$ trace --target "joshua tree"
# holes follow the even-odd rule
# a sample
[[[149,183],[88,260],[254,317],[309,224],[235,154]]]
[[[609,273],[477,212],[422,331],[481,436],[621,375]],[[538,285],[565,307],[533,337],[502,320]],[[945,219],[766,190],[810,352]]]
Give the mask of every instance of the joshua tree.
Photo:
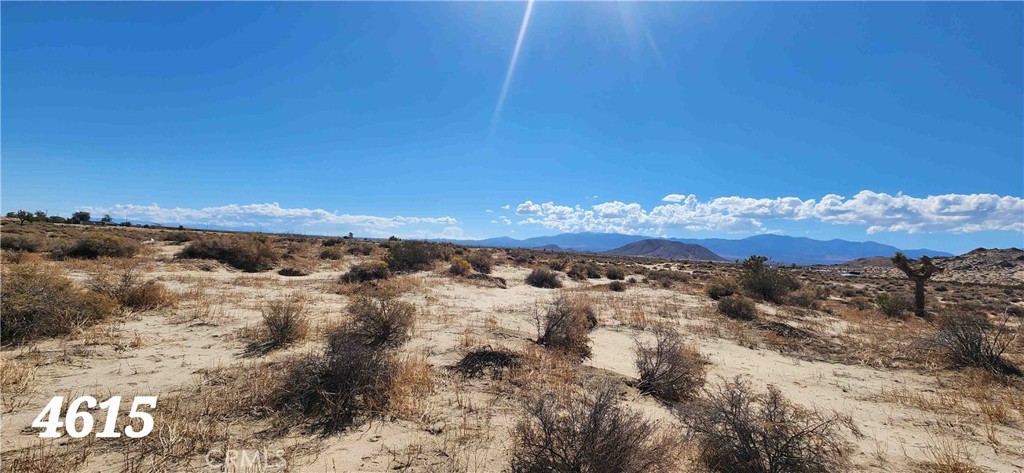
[[[925,298],[924,283],[934,274],[942,271],[942,268],[935,266],[932,261],[928,256],[921,256],[919,264],[914,265],[902,252],[897,252],[892,258],[893,264],[904,273],[915,283],[915,314],[920,317],[924,317],[927,315],[925,311]]]

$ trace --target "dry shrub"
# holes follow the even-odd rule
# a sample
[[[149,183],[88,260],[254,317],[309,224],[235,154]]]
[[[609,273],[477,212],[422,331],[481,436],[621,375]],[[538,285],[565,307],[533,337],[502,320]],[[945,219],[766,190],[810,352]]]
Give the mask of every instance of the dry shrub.
[[[132,264],[125,267],[119,276],[113,277],[107,272],[96,275],[89,283],[90,288],[95,292],[103,294],[116,301],[122,308],[141,311],[157,309],[174,305],[177,297],[163,285],[153,279],[144,279],[138,266]]]
[[[636,386],[641,393],[651,395],[664,402],[674,403],[690,399],[704,386],[706,374],[705,366],[706,362],[696,349],[686,346],[681,336],[672,327],[665,325],[658,325],[653,330],[656,339],[653,345],[646,344],[637,339],[635,343],[634,351],[636,358],[635,364],[640,376]]]
[[[579,358],[588,358],[591,353],[589,333],[597,324],[596,315],[591,306],[581,299],[561,295],[550,305],[543,318],[543,323],[538,319],[538,327],[540,334],[538,338],[538,343],[548,348],[557,350]]]
[[[721,298],[718,302],[718,311],[730,318],[740,320],[752,320],[756,317],[757,313],[756,307],[753,301],[741,295],[734,295]]]
[[[717,300],[734,295],[739,290],[738,283],[730,278],[720,277],[714,279],[707,284],[705,290],[709,297],[714,300]]]
[[[435,261],[446,260],[453,254],[452,246],[443,244],[421,241],[394,241],[389,243],[389,252],[386,259],[390,269],[395,272],[403,272],[429,270],[433,267]]]
[[[18,252],[35,252],[40,251],[43,246],[42,241],[38,238],[25,235],[17,235],[5,234],[0,236],[0,248]]]
[[[0,287],[0,339],[5,344],[25,342],[37,337],[47,337],[67,334],[78,328],[93,324],[116,313],[118,308],[115,301],[101,294],[81,290],[75,287],[70,280],[49,267],[30,265],[5,265],[2,269],[3,283]]]
[[[492,272],[493,262],[493,256],[489,251],[483,250],[475,250],[466,258],[472,267],[472,269],[482,274],[489,274]]]
[[[366,345],[382,347],[392,347],[401,345],[409,339],[409,333],[415,324],[415,306],[410,303],[400,300],[389,291],[378,289],[368,289],[362,293],[357,294],[349,304],[347,310],[352,319],[344,336],[363,341]]]
[[[451,264],[448,271],[452,276],[461,276],[463,277],[469,275],[472,271],[472,265],[465,259],[459,256],[456,256],[451,259]]]
[[[885,315],[891,317],[901,317],[913,309],[913,303],[906,297],[888,293],[883,293],[878,295],[875,301],[880,311]]]
[[[681,420],[698,439],[699,461],[708,471],[730,473],[828,473],[848,470],[850,449],[840,430],[844,426],[856,435],[861,435],[849,418],[834,413],[827,415],[794,404],[784,398],[777,387],[769,385],[766,393],[755,393],[749,383],[738,377],[724,382],[704,397],[678,411]]]
[[[1020,368],[1002,356],[1011,347],[1019,332],[1019,328],[1009,324],[1009,315],[1005,316],[999,326],[993,326],[984,316],[966,315],[946,315],[938,319],[938,330],[931,341],[949,360],[954,366],[980,368],[999,374],[1015,376],[1024,376]]]
[[[371,262],[362,263],[354,265],[346,274],[341,277],[342,282],[347,283],[358,283],[385,280],[391,277],[392,273],[387,264],[382,261],[369,261]]]
[[[292,277],[307,276],[315,272],[316,264],[314,260],[306,258],[299,258],[297,259],[293,259],[283,266],[277,273],[283,276]]]
[[[361,419],[381,415],[389,404],[393,382],[398,366],[393,354],[374,346],[370,346],[341,330],[330,335],[330,341],[323,352],[306,355],[289,366],[273,406],[280,410],[301,414],[314,422],[314,426],[328,433],[338,431],[354,424]]]
[[[626,279],[626,272],[624,268],[617,266],[612,266],[607,268],[606,273],[606,277],[611,280],[616,280],[620,281]]]
[[[194,232],[180,231],[171,231],[162,235],[162,240],[170,242],[179,243],[179,244],[188,242],[193,240],[198,235]]]
[[[526,416],[518,422],[513,431],[514,444],[510,469],[516,473],[567,472],[592,472],[641,473],[677,471],[679,438],[668,431],[661,429],[657,423],[645,419],[642,414],[619,405],[615,389],[605,385],[591,395],[577,393],[563,394],[548,393],[525,401]]]
[[[500,378],[505,370],[517,369],[521,364],[522,355],[505,349],[496,349],[486,346],[467,353],[452,369],[469,378],[479,377],[490,371],[492,378]]]
[[[821,288],[813,288],[809,286],[805,286],[787,295],[787,304],[808,309],[817,309],[821,300],[825,299],[826,295],[825,291]]]
[[[265,346],[268,351],[277,348],[285,346],[305,338],[309,330],[309,324],[306,307],[304,301],[298,298],[289,298],[289,299],[269,301],[261,309],[263,335],[265,336]]]
[[[664,269],[660,270],[653,270],[647,273],[647,279],[651,281],[657,281],[666,286],[670,285],[675,282],[684,283],[689,281],[689,275],[681,271],[669,270]]]
[[[624,292],[627,288],[626,284],[621,281],[616,280],[611,282],[608,286],[609,290],[616,292]]]
[[[774,303],[781,303],[789,293],[799,288],[799,282],[785,270],[767,265],[768,257],[758,256],[752,256],[742,263],[740,283],[747,292],[760,299]]]
[[[526,279],[526,283],[534,287],[551,289],[560,288],[562,284],[558,277],[557,273],[549,270],[537,268],[530,272]]]
[[[346,247],[346,252],[351,255],[357,255],[368,256],[373,253],[374,245],[367,243],[360,242],[358,243],[352,243]]]
[[[95,259],[101,257],[131,257],[140,251],[141,245],[138,241],[109,233],[98,232],[84,235],[70,246],[56,251],[54,256],[58,258],[66,257],[84,259]]]
[[[561,258],[557,258],[548,262],[548,267],[555,271],[564,271],[569,264],[568,260]]]
[[[342,251],[338,248],[334,247],[325,247],[320,251],[319,255],[320,259],[331,260],[341,260],[344,255]]]
[[[268,238],[263,235],[231,235],[209,236],[189,242],[178,255],[179,258],[202,259],[213,259],[247,272],[257,272],[269,270],[275,266],[281,258],[280,252],[272,246]]]

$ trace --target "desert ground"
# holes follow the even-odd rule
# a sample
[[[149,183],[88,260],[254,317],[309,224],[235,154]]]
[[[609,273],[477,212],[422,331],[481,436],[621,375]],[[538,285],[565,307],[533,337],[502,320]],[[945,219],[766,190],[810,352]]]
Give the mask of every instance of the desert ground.
[[[748,284],[751,274],[743,265],[480,248],[413,242],[29,223],[3,220],[2,456],[2,471],[280,471],[303,472],[411,471],[853,471],[1011,472],[1024,470],[1024,380],[1014,368],[1024,366],[1024,337],[1020,337],[1024,284],[1019,272],[958,279],[952,267],[926,286],[929,317],[921,318],[896,302],[912,297],[913,283],[892,270],[852,275],[826,268],[766,268],[785,288],[766,297]],[[52,396],[158,396],[154,431],[142,439],[40,438],[32,422]],[[770,433],[745,443],[765,455],[790,448],[787,462],[754,461],[740,468],[736,451],[717,437],[725,420]],[[644,377],[636,360],[642,354],[656,358],[676,354],[680,378],[666,388]],[[967,359],[944,330],[965,317],[980,321],[973,339],[987,357]],[[744,395],[736,410],[715,411],[726,394]],[[782,411],[763,419],[773,391],[781,395]],[[263,452],[259,462],[242,462],[230,452]],[[595,406],[606,408],[609,421],[595,413]]]

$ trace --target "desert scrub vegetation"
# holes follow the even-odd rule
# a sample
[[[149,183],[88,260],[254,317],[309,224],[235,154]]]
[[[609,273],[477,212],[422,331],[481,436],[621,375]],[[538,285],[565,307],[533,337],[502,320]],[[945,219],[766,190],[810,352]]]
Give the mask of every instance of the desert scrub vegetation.
[[[471,351],[465,355],[457,364],[450,368],[468,378],[480,377],[489,372],[491,377],[496,379],[502,377],[505,371],[517,369],[521,366],[523,355],[506,349],[495,349],[489,346],[485,346]]]
[[[737,282],[731,278],[723,277],[719,277],[712,280],[706,285],[705,290],[706,294],[713,300],[719,300],[725,297],[731,296],[739,291],[739,286]]]
[[[613,280],[608,286],[609,290],[616,292],[624,292],[627,288],[627,284],[621,281],[617,280]]]
[[[53,256],[57,259],[67,258],[94,259],[101,257],[132,257],[140,251],[141,245],[138,241],[105,232],[93,232],[83,236],[69,246],[55,250]]]
[[[369,346],[382,347],[394,347],[403,344],[408,340],[415,321],[416,308],[413,304],[400,300],[389,290],[374,288],[368,288],[355,296],[346,308],[351,320],[343,333],[345,337],[355,339]]]
[[[459,256],[453,256],[448,271],[449,275],[462,277],[470,275],[473,269],[471,264],[465,259]]]
[[[740,378],[725,380],[696,401],[678,409],[678,415],[698,442],[698,462],[709,471],[725,473],[826,473],[848,471],[850,448],[841,432],[844,427],[859,436],[859,432],[849,418],[838,414],[825,414],[799,406],[787,400],[775,386],[769,385],[765,393],[755,392],[748,382]]]
[[[537,342],[541,345],[581,359],[588,358],[591,354],[589,332],[597,326],[597,318],[592,306],[586,301],[580,298],[573,298],[563,294],[556,298],[547,309],[542,318],[538,317],[537,321],[539,334]]]
[[[900,317],[904,315],[913,308],[911,301],[904,297],[895,294],[885,293],[881,293],[875,298],[875,303],[881,313],[889,317]]]
[[[719,312],[730,318],[740,320],[753,320],[757,315],[756,306],[752,300],[742,295],[734,295],[719,298],[717,307]]]
[[[689,281],[689,275],[680,271],[665,269],[654,270],[649,271],[646,276],[647,280],[658,282],[664,287],[669,287],[674,283],[685,283]]]
[[[309,325],[308,312],[304,301],[300,298],[294,297],[266,302],[260,309],[261,315],[261,324],[258,341],[250,346],[250,351],[265,353],[275,349],[283,347],[304,339],[309,331]]]
[[[319,257],[320,259],[331,260],[341,260],[344,256],[342,250],[336,247],[325,247],[320,250]]]
[[[620,281],[625,279],[627,274],[625,269],[619,266],[609,266],[606,271],[606,277],[610,280],[615,280]]]
[[[172,306],[176,303],[176,295],[154,279],[147,279],[142,276],[142,271],[136,264],[132,263],[123,267],[118,276],[105,271],[96,275],[89,281],[88,285],[94,292],[102,294],[117,302],[122,310],[147,311]]]
[[[562,284],[558,277],[557,273],[549,270],[537,268],[531,271],[526,278],[526,283],[534,287],[552,289],[563,287]]]
[[[679,437],[638,413],[618,404],[617,391],[612,386],[602,386],[592,395],[575,392],[564,394],[546,393],[524,401],[525,415],[513,429],[514,444],[510,469],[514,473],[570,472],[608,472],[639,473],[676,471],[678,463]]]
[[[1013,344],[1020,331],[1020,327],[1011,325],[1007,314],[999,325],[993,325],[985,316],[969,314],[949,314],[938,317],[938,329],[930,342],[955,367],[968,367],[984,369],[997,374],[1015,376],[1024,376],[1020,368],[1002,356]]]
[[[229,235],[207,236],[189,242],[178,254],[178,258],[193,259],[212,259],[229,265],[237,269],[248,272],[259,272],[271,269],[281,260],[281,254],[271,243],[268,237],[262,235],[255,234],[251,235]]]
[[[475,271],[482,274],[490,274],[492,271],[494,263],[493,257],[490,251],[484,250],[476,250],[468,255],[467,260]]]
[[[87,326],[116,314],[118,310],[117,303],[106,296],[75,287],[71,280],[49,267],[33,265],[4,265],[2,272],[3,283],[0,287],[0,339],[5,344],[22,343],[38,337],[51,337],[70,333],[78,328]]]
[[[347,273],[341,276],[342,283],[362,283],[389,279],[392,275],[391,271],[387,263],[380,261],[369,261],[371,262],[360,263],[351,267]]]
[[[675,403],[693,398],[705,384],[706,371],[705,367],[707,363],[697,350],[686,345],[683,339],[675,329],[667,325],[657,325],[652,329],[655,339],[653,344],[645,343],[638,338],[634,342],[635,365],[639,374],[638,380],[635,386],[641,393],[650,395],[666,403]]]
[[[453,253],[452,246],[422,241],[391,241],[386,259],[389,268],[394,272],[407,272],[428,270],[432,268],[435,262],[449,259]]]
[[[32,236],[13,234],[0,235],[0,248],[17,252],[36,252],[41,250],[43,246],[41,239]]]
[[[743,262],[739,281],[743,288],[751,295],[760,299],[777,304],[782,303],[789,293],[799,288],[799,282],[785,270],[777,267],[768,266],[768,257],[754,255]]]
[[[177,230],[179,231],[173,231],[167,232],[162,234],[161,239],[164,241],[176,243],[181,244],[186,243],[194,239],[195,239],[196,233],[192,232]]]

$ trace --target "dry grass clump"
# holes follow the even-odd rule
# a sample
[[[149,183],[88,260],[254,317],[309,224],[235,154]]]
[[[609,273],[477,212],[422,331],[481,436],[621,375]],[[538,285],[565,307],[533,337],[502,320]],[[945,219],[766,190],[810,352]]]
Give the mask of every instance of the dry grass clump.
[[[81,290],[75,287],[71,280],[49,267],[32,265],[5,265],[2,269],[2,284],[0,288],[0,335],[3,344],[20,343],[39,337],[49,337],[70,333],[76,329],[92,324],[115,314],[118,308],[115,301],[101,294]]]
[[[799,288],[799,282],[785,270],[778,267],[772,267],[767,264],[767,257],[759,256],[752,256],[742,263],[740,282],[743,288],[753,296],[772,303],[782,303],[789,293]]]
[[[389,279],[392,274],[386,262],[380,261],[369,261],[371,262],[360,263],[351,267],[347,273],[341,277],[342,282],[347,283],[358,283],[375,281]]]
[[[340,260],[343,258],[344,254],[340,248],[334,247],[325,247],[320,250],[319,257],[320,259],[331,260]]]
[[[792,292],[787,296],[786,300],[789,305],[809,309],[816,309],[820,306],[820,302],[826,298],[826,291],[821,288],[813,288],[808,285],[804,286]]]
[[[592,395],[576,393],[564,394],[547,393],[525,402],[526,416],[518,422],[513,431],[514,444],[510,471],[517,473],[566,472],[607,472],[640,473],[677,471],[679,438],[668,431],[660,429],[656,423],[646,419],[640,414],[618,404],[616,390],[607,386],[599,389]]]
[[[905,315],[913,309],[913,304],[908,298],[890,293],[882,293],[877,296],[875,302],[881,312],[885,315],[891,317],[901,317]]]
[[[405,343],[409,338],[409,334],[415,323],[415,306],[410,303],[400,300],[388,290],[372,289],[356,295],[349,304],[347,310],[351,318],[349,325],[344,336],[358,340],[367,345],[378,347],[393,347]]]
[[[994,326],[985,317],[965,314],[966,315],[946,315],[939,318],[937,332],[930,342],[941,351],[955,367],[977,367],[998,374],[1017,376],[1024,376],[1020,368],[1002,356],[1011,347],[1019,333],[1019,328],[1009,324],[1009,316],[1005,316],[999,326]]]
[[[553,289],[562,287],[562,284],[558,277],[557,273],[549,270],[537,268],[530,272],[526,279],[526,283],[535,287]]]
[[[470,262],[459,256],[454,256],[451,260],[451,264],[448,271],[450,275],[463,277],[468,275],[472,272],[473,268]]]
[[[443,244],[420,241],[391,241],[389,245],[389,252],[386,258],[387,263],[390,269],[395,272],[404,272],[430,270],[436,261],[447,260],[453,253],[452,246]]]
[[[36,252],[41,250],[43,246],[43,242],[38,238],[26,235],[10,234],[0,235],[0,248],[17,252]]]
[[[756,307],[753,301],[741,295],[735,295],[723,297],[718,301],[718,311],[730,318],[740,320],[753,320],[757,315]]]
[[[769,385],[766,393],[755,393],[749,383],[739,378],[725,381],[702,398],[678,410],[679,417],[699,441],[699,462],[710,471],[728,473],[826,473],[848,471],[850,449],[840,431],[844,426],[856,435],[861,435],[849,418],[835,414],[826,415],[794,404],[784,398],[777,387]]]
[[[36,392],[35,385],[35,374],[37,367],[32,363],[27,363],[4,357],[0,357],[0,413],[10,413],[30,403],[31,399]]]
[[[468,378],[479,377],[490,371],[492,378],[500,378],[505,370],[517,369],[521,364],[522,355],[506,349],[496,349],[486,346],[467,353],[452,369]]]
[[[269,301],[261,307],[263,343],[262,348],[267,351],[282,347],[304,339],[309,332],[309,322],[305,302],[299,298],[290,298],[286,299]]]
[[[356,242],[351,244],[346,247],[346,252],[350,255],[355,255],[368,256],[372,254],[374,249],[374,245],[369,243],[361,242]]]
[[[180,231],[171,231],[163,234],[161,239],[164,241],[172,242],[180,244],[188,242],[193,240],[198,235],[194,232]]]
[[[687,346],[680,335],[668,325],[658,325],[653,330],[656,339],[653,345],[643,343],[639,339],[635,340],[634,353],[636,357],[635,364],[640,376],[635,386],[641,393],[651,395],[664,402],[674,403],[690,399],[704,386],[706,374],[705,366],[706,362],[699,352],[694,348]]]
[[[281,253],[274,248],[266,236],[255,235],[231,235],[209,236],[189,242],[178,255],[179,258],[201,259],[213,259],[247,272],[259,272],[271,269],[281,260]]]
[[[141,245],[138,241],[105,232],[95,232],[84,235],[70,246],[55,251],[54,255],[58,260],[65,257],[83,259],[95,259],[101,257],[131,257],[140,251]]]
[[[624,268],[617,266],[612,266],[607,268],[606,273],[606,277],[610,280],[616,280],[620,281],[625,279],[627,274]]]
[[[589,358],[591,351],[589,333],[597,324],[596,315],[590,305],[581,299],[560,295],[547,310],[543,317],[543,321],[538,319],[538,343],[548,348],[560,351],[572,356],[580,358]]]
[[[488,250],[476,250],[469,254],[467,260],[475,271],[482,274],[489,274],[492,272],[493,262],[493,256]]]
[[[739,291],[739,287],[737,282],[731,278],[720,277],[714,279],[707,284],[705,290],[709,297],[714,300],[719,300],[733,295]]]
[[[688,282],[690,278],[689,275],[681,271],[665,269],[658,269],[647,272],[647,280],[652,281],[660,282],[662,286],[669,287],[674,283],[684,283]]]
[[[144,279],[138,267],[133,264],[125,267],[119,276],[115,277],[106,272],[98,274],[89,283],[89,288],[98,293],[103,294],[116,301],[122,308],[141,311],[157,309],[174,305],[177,299],[174,293],[170,291],[162,284],[153,279]]]

